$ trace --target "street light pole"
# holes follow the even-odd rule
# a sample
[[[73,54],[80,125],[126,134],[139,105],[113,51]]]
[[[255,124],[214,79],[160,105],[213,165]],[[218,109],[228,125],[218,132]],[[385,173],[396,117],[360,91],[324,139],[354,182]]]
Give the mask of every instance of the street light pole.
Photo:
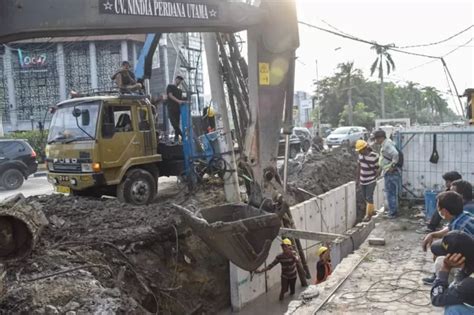
[[[317,90],[319,87],[319,80],[318,65],[318,61],[316,58],[315,62],[316,70],[316,81],[317,87],[316,91],[317,107],[318,105],[317,115],[318,135],[321,136],[321,111],[320,100],[320,96]]]

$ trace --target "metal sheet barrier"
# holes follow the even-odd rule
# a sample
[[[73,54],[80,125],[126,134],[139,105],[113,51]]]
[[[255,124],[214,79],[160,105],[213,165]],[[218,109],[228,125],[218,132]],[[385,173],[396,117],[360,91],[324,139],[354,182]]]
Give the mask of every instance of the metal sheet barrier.
[[[429,127],[403,130],[396,135],[395,140],[398,146],[402,151],[404,155],[404,164],[402,172],[402,198],[411,199],[423,198],[425,190],[442,190],[444,187],[443,174],[449,171],[458,171],[464,179],[474,183],[474,127],[462,126],[457,127],[451,126],[446,128],[438,127]],[[434,135],[436,135],[436,147],[440,158],[436,164],[430,162],[430,156],[432,155],[434,144]]]

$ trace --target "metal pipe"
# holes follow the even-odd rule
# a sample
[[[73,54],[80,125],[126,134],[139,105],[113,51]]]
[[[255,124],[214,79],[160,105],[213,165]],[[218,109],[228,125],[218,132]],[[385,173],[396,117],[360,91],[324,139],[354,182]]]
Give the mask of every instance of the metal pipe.
[[[285,148],[284,163],[283,189],[284,192],[287,192],[287,188],[288,170],[288,166],[289,148],[289,140],[290,136],[289,134],[285,134]]]

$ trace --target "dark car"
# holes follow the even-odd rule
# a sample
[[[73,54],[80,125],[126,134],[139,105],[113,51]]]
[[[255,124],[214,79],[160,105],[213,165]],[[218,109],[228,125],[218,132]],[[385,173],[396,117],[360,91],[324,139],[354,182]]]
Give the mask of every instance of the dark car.
[[[311,146],[312,136],[311,138],[311,133],[308,128],[300,127],[295,127],[293,130],[293,132],[300,140],[302,148],[304,152],[307,152]]]
[[[290,143],[289,152],[289,158],[294,158],[300,151],[301,153],[301,142],[299,138],[299,137],[294,134],[293,134],[289,136],[291,137],[290,138],[289,145]],[[285,154],[285,139],[284,135],[280,135],[279,145],[278,150],[278,156],[284,156]]]
[[[28,178],[28,176],[36,172],[38,167],[38,163],[36,160],[36,153],[26,140],[10,139],[2,139],[0,142],[0,186],[1,186],[8,190],[12,190],[17,189],[22,186],[24,180]]]

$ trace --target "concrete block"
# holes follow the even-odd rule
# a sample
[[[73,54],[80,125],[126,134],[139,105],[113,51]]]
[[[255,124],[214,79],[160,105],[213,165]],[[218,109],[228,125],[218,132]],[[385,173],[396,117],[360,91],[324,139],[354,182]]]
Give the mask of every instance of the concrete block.
[[[336,204],[334,216],[334,233],[344,233],[346,230],[347,219],[346,214],[346,196],[347,184],[339,187],[334,190],[335,202]]]
[[[346,224],[346,230],[351,228],[355,225],[356,221],[357,214],[356,193],[356,186],[355,182],[351,182],[346,185],[346,211],[347,215]]]

